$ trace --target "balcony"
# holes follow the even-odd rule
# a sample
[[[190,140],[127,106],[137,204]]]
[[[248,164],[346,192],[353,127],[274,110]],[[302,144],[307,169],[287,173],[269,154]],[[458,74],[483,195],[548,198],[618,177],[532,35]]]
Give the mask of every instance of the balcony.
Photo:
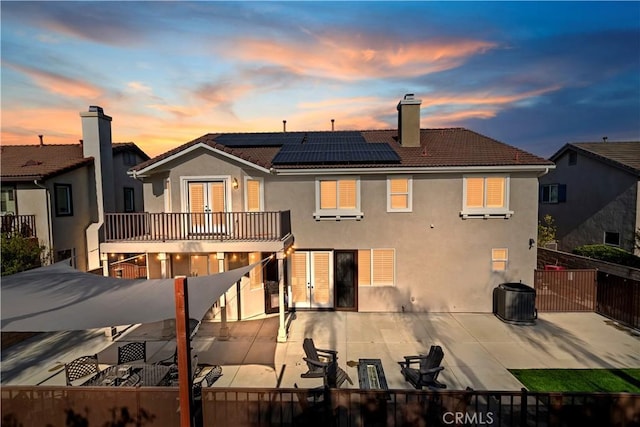
[[[0,230],[2,234],[8,237],[19,236],[26,238],[33,238],[37,237],[36,230],[36,219],[35,215],[21,215],[5,214],[0,217],[1,220],[0,225]]]
[[[290,210],[277,212],[228,212],[194,213],[111,213],[105,214],[105,242],[158,242],[191,241],[240,242],[275,242],[282,241],[291,234]]]

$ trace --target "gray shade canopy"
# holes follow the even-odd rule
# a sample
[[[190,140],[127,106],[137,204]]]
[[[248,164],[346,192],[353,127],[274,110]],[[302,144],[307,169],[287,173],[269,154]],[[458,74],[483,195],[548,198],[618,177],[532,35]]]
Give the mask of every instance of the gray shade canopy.
[[[1,284],[1,332],[34,332],[78,330],[152,322],[175,318],[174,279],[121,279],[101,276],[76,270],[63,261],[51,265],[3,277]],[[187,278],[190,318],[201,320],[216,300],[253,268],[261,264],[264,260],[248,266],[213,275]]]

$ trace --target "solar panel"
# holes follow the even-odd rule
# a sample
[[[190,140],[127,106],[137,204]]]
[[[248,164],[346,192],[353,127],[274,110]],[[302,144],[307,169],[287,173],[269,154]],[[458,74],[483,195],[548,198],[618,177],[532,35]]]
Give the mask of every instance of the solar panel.
[[[386,143],[368,143],[364,142],[356,143],[351,143],[337,142],[333,139],[323,139],[322,142],[299,144],[284,145],[273,159],[273,164],[352,164],[383,163],[396,163],[400,161],[399,157],[395,151]]]

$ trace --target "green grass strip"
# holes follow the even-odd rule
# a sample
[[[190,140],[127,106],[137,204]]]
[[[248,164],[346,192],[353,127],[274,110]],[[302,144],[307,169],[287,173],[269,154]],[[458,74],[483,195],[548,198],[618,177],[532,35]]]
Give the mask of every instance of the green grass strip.
[[[529,391],[546,392],[623,392],[640,393],[640,369],[511,369],[510,371]]]

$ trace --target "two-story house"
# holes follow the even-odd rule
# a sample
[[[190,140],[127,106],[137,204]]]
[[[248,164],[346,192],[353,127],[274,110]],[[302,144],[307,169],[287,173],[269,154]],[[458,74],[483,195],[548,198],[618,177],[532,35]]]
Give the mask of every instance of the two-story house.
[[[554,219],[557,229],[558,249],[569,251],[578,246],[589,244],[606,244],[619,247],[630,252],[634,252],[635,231],[640,228],[640,141],[634,142],[605,142],[571,143],[564,146],[549,159],[556,163],[556,169],[540,179],[539,214],[541,219],[546,215],[551,215]]]
[[[464,128],[420,129],[420,100],[409,94],[398,103],[398,130],[326,131],[208,134],[134,167],[131,174],[143,182],[146,214],[114,215],[107,222],[106,242],[101,245],[102,258],[143,256],[150,278],[209,274],[247,264],[273,253],[284,255],[281,263],[269,262],[226,294],[230,318],[258,315],[273,305],[264,284],[283,278],[289,307],[300,309],[323,309],[373,311],[491,312],[493,287],[510,280],[532,284],[536,260],[537,202],[538,178],[554,166],[549,161]],[[294,238],[296,250],[289,248]]]
[[[35,236],[45,247],[50,262],[70,258],[74,266],[84,272],[100,268],[99,245],[103,237],[104,212],[135,212],[143,210],[142,183],[126,174],[129,168],[150,158],[133,143],[111,143],[111,117],[105,115],[100,107],[90,107],[89,111],[80,113],[82,124],[82,140],[75,144],[47,145],[41,135],[39,145],[3,145],[0,149],[1,169],[0,173],[1,185],[0,201],[3,231],[9,233],[20,232],[24,235]]]

